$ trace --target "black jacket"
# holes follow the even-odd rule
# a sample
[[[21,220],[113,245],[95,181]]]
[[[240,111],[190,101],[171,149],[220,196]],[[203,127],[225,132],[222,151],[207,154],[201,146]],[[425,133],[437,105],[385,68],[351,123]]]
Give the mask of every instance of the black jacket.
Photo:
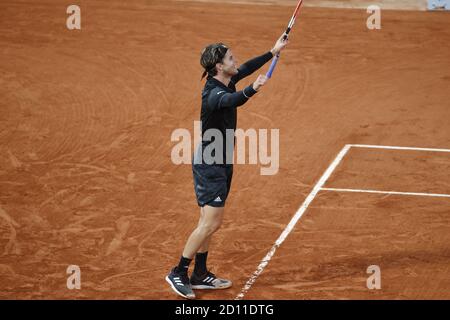
[[[226,157],[228,152],[228,159],[232,159],[234,146],[234,133],[237,123],[237,108],[247,102],[256,92],[250,84],[242,90],[236,92],[236,86],[237,82],[250,75],[274,57],[270,51],[262,55],[248,61],[238,68],[238,74],[232,77],[228,87],[221,82],[208,75],[202,94],[201,119],[202,127],[202,153],[215,139],[204,135],[206,131],[212,129],[216,129],[216,133],[220,132],[223,138],[222,155],[223,153],[222,161],[216,161],[209,163],[204,158],[203,162],[207,164],[219,164],[230,163]],[[210,153],[208,149],[205,154]],[[209,131],[209,133],[214,133],[214,131]],[[197,156],[199,151],[197,149]]]

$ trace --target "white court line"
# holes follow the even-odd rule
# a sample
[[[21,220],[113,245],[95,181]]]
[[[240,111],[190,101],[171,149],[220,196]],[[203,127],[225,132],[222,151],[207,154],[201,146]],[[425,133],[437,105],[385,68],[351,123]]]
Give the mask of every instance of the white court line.
[[[262,260],[256,270],[252,275],[235,299],[235,300],[239,300],[243,299],[244,295],[248,292],[258,277],[263,271],[268,264],[274,254],[276,250],[284,241],[308,207],[327,180],[341,161],[352,145],[345,145],[330,165],[316,184],[311,192],[297,211],[289,223],[266,255]]]
[[[268,264],[277,249],[284,241],[304,213],[319,191],[323,190],[336,191],[331,188],[322,188],[322,187],[351,147],[382,149],[405,150],[421,151],[442,152],[450,152],[450,149],[425,148],[390,146],[355,144],[347,144],[339,153],[316,184],[311,192],[297,211],[287,226],[266,255],[262,260],[257,268],[235,299],[236,300],[241,300],[251,287]],[[400,194],[419,195],[431,195],[439,197],[446,197],[449,195],[435,194],[409,193],[402,193]],[[380,191],[366,190],[367,192],[371,191],[375,193],[385,193],[387,192]],[[399,194],[401,193],[391,191],[387,193],[395,194]],[[353,189],[341,189],[347,191]]]
[[[372,145],[358,144],[352,144],[349,146],[353,147],[366,148],[384,149],[401,150],[405,150],[422,151],[441,152],[449,152],[450,154],[450,149],[444,149],[424,148],[409,147],[391,146]]]
[[[369,190],[351,189],[331,188],[321,188],[321,190],[327,191],[348,192],[353,192],[370,193],[383,194],[402,195],[419,196],[440,197],[445,197],[450,198],[450,194],[444,194],[424,193],[403,192],[389,191]]]

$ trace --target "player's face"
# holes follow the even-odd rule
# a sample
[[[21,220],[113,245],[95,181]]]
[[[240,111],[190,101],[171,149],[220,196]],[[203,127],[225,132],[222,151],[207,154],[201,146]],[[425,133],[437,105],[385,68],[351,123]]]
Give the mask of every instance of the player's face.
[[[238,72],[238,65],[237,67],[238,62],[236,58],[234,56],[231,50],[232,49],[228,49],[222,61],[222,71],[226,74],[230,76],[235,76]]]

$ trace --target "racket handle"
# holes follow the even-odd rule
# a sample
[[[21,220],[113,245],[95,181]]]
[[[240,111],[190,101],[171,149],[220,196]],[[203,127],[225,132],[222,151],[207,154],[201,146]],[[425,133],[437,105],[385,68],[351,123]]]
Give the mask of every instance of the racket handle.
[[[272,78],[271,77],[276,65],[279,58],[279,55],[280,54],[276,55],[272,61],[269,69],[266,75],[268,78]]]
[[[288,35],[291,29],[291,27],[288,27],[285,32],[284,37],[283,35],[283,40],[286,40],[288,37]]]

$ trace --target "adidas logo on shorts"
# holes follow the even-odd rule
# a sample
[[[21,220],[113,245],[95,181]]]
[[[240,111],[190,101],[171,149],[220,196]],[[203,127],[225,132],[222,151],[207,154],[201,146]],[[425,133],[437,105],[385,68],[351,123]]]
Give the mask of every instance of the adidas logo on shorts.
[[[214,201],[215,202],[222,202],[222,200],[219,195]]]

